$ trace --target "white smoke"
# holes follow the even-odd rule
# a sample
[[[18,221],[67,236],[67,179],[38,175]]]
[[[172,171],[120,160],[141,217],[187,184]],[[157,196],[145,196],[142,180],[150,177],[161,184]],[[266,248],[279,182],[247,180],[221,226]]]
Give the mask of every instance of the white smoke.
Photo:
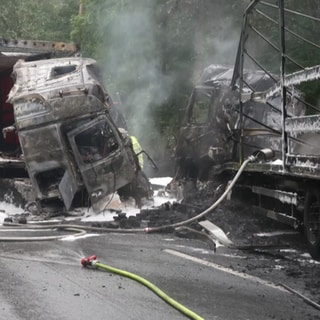
[[[160,135],[155,131],[156,125],[151,114],[150,105],[160,105],[170,96],[172,80],[161,71],[161,60],[160,54],[157,49],[158,47],[155,32],[156,25],[153,19],[152,4],[153,1],[142,1],[138,4],[131,5],[117,13],[117,17],[112,24],[105,25],[103,21],[99,24],[99,28],[105,28],[108,32],[108,40],[104,49],[105,54],[104,67],[107,76],[107,88],[110,92],[113,100],[121,100],[123,104],[119,106],[125,113],[130,133],[136,136],[142,145],[142,147],[152,154],[152,149],[156,143],[158,148],[165,143],[161,141]]]
[[[114,100],[118,100],[118,91],[122,102],[120,108],[124,109],[130,133],[138,138],[143,148],[151,154],[158,154],[159,150],[165,148],[167,141],[164,140],[163,135],[156,131],[159,126],[155,123],[159,119],[155,119],[151,109],[161,105],[169,98],[174,86],[173,80],[178,78],[163,66],[164,50],[171,60],[179,59],[178,63],[189,66],[191,62],[195,66],[193,79],[190,79],[189,73],[181,67],[179,71],[183,73],[180,79],[185,77],[186,83],[195,83],[205,67],[213,63],[222,64],[234,64],[241,29],[234,27],[233,21],[222,16],[223,5],[217,1],[216,6],[220,8],[222,14],[216,19],[209,19],[197,27],[193,35],[188,34],[195,49],[195,54],[193,58],[181,56],[177,57],[170,56],[170,48],[176,45],[169,42],[168,48],[162,48],[157,37],[161,29],[171,32],[170,28],[161,28],[156,18],[154,10],[158,3],[152,0],[141,0],[141,1],[123,5],[120,11],[118,6],[115,16],[110,20],[111,14],[106,18],[101,15],[100,21],[96,21],[101,34],[106,33],[106,40],[101,57],[103,57],[107,88]],[[175,24],[171,19],[174,14],[168,11],[166,17],[171,28],[172,24],[172,34],[167,37],[170,41],[179,41],[179,33],[174,30]],[[184,109],[188,94],[192,92],[185,92],[186,101],[181,101],[181,104],[174,107]],[[180,24],[180,33],[186,32]],[[186,61],[180,61],[185,57]]]

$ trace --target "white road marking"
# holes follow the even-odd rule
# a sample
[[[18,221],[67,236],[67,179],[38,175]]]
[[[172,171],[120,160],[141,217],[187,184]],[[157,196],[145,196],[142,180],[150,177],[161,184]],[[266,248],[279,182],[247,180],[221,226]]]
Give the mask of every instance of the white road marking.
[[[241,272],[236,271],[226,267],[207,261],[201,259],[181,252],[169,249],[164,249],[164,252],[177,256],[184,259],[188,260],[216,269],[233,275],[244,279],[253,281],[266,286],[288,293],[288,291],[282,287],[277,285],[273,283],[262,279],[258,277],[252,276],[248,274]]]

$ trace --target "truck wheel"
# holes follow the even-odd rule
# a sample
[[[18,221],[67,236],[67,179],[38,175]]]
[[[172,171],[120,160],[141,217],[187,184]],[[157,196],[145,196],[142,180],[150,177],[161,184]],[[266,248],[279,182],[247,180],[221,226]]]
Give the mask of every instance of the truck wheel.
[[[320,195],[319,191],[314,188],[310,188],[306,193],[305,203],[304,210],[304,230],[307,241],[308,248],[311,255],[315,260],[320,260]]]

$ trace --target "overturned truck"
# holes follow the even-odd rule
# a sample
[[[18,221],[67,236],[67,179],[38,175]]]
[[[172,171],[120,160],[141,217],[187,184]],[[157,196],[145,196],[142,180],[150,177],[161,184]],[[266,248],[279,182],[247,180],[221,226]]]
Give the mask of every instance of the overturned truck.
[[[27,178],[31,183],[32,195],[41,208],[48,207],[63,208],[68,210],[72,207],[90,205],[97,211],[103,210],[107,205],[111,195],[117,191],[121,197],[133,196],[139,206],[141,198],[150,196],[152,192],[147,178],[142,172],[129,135],[119,131],[108,111],[112,106],[112,101],[103,85],[97,63],[92,59],[75,56],[76,50],[61,50],[40,47],[43,51],[40,55],[37,51],[37,41],[20,48],[26,53],[12,54],[11,64],[6,63],[1,55],[0,60],[5,68],[0,78],[6,85],[2,87],[1,121],[3,134],[1,141],[1,158],[2,178]]]
[[[229,180],[248,157],[262,149],[268,157],[247,165],[236,185],[237,189],[241,188],[250,192],[254,208],[260,213],[304,231],[311,255],[316,259],[320,258],[320,117],[319,99],[320,87],[318,80],[320,77],[318,32],[320,21],[313,6],[301,4],[297,7],[291,7],[293,2],[281,0],[268,2],[253,0],[245,12],[235,66],[214,65],[208,66],[204,71],[197,86],[193,89],[186,111],[185,119],[182,125],[176,147],[176,157],[177,169],[175,179],[210,180]],[[314,1],[313,5],[319,7],[318,1]]]

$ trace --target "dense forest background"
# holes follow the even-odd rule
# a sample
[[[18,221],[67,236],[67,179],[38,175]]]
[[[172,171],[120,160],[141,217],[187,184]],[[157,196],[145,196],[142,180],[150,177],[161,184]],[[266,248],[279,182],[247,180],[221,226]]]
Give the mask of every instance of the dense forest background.
[[[241,29],[242,15],[251,0],[136,0],[2,0],[0,15],[0,37],[5,38],[46,40],[55,41],[73,41],[81,46],[82,55],[97,59],[103,69],[105,84],[112,98],[125,113],[130,132],[137,136],[144,148],[156,157],[167,156],[164,152],[171,137],[176,137],[192,87],[198,79],[204,67],[210,64],[234,65]],[[319,11],[318,1],[312,0],[305,1],[287,0],[293,7],[300,5]],[[265,29],[270,29],[268,25],[260,23]],[[302,60],[306,57],[298,50]]]

